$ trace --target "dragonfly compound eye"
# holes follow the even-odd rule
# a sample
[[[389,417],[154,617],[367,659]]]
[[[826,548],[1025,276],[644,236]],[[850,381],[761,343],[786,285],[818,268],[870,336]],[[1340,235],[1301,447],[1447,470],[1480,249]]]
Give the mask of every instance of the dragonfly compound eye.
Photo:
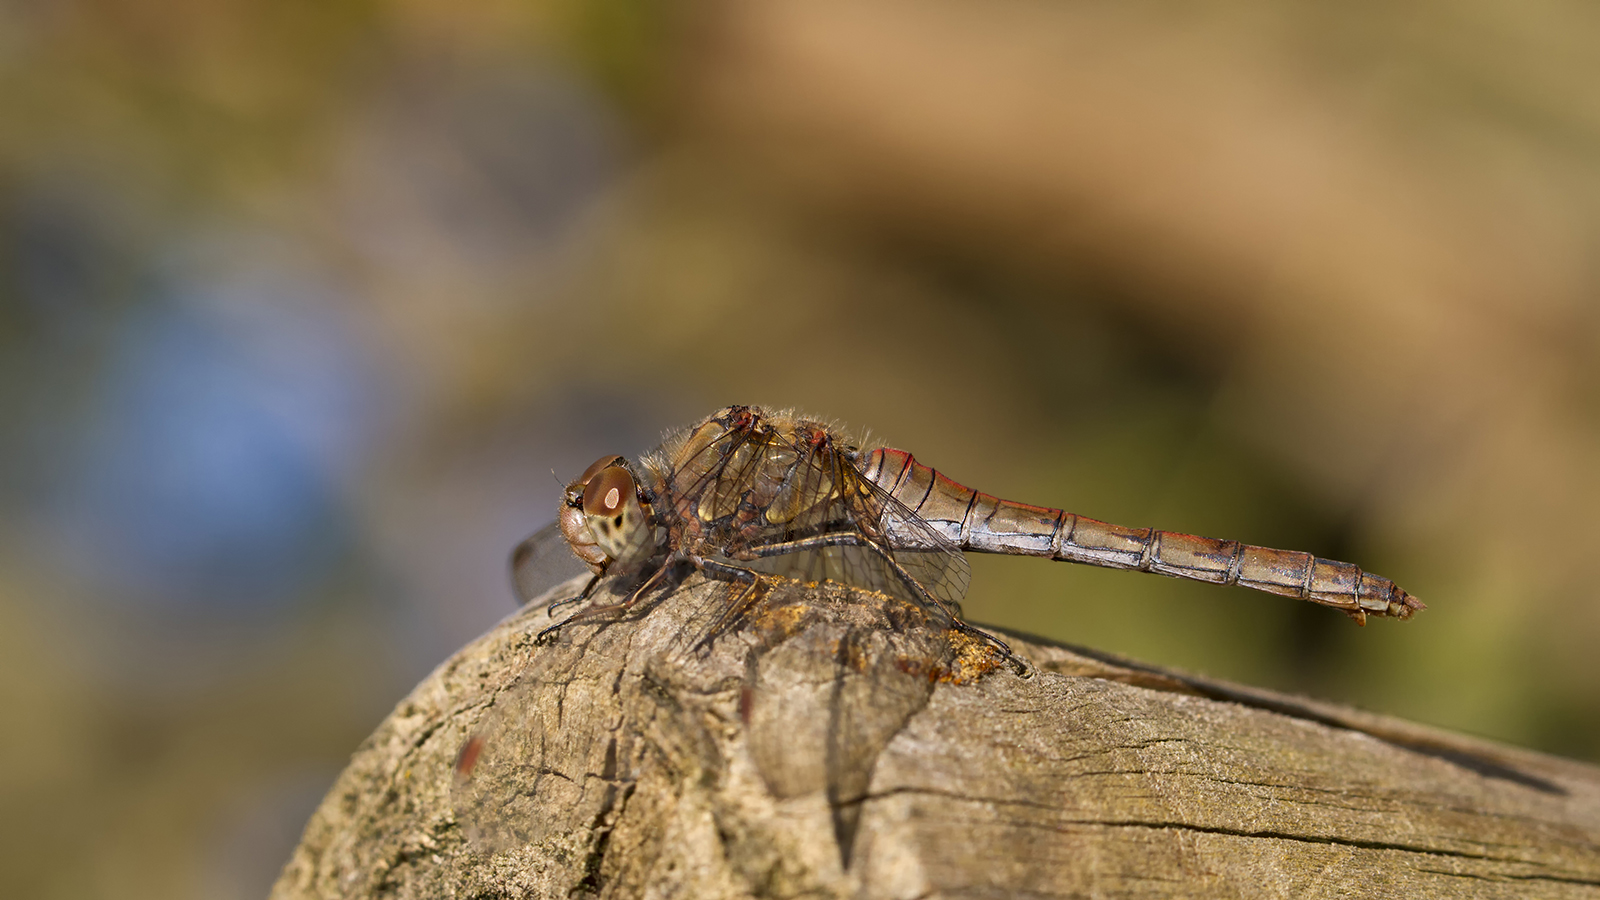
[[[625,462],[625,458],[618,455],[612,454],[600,458],[590,465],[584,471],[572,484],[579,486],[585,485],[593,479],[599,473],[608,468],[622,466]]]
[[[582,529],[609,560],[627,566],[636,566],[649,558],[655,546],[654,531],[639,496],[635,480],[619,457],[616,465],[604,466],[583,485],[581,503]]]
[[[583,507],[586,514],[596,517],[611,517],[619,515],[635,491],[634,480],[625,468],[611,465],[588,479],[583,491]]]

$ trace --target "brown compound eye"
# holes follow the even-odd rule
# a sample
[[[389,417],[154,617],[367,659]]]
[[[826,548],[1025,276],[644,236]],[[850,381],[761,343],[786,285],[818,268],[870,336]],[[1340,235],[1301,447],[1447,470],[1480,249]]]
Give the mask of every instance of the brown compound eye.
[[[575,485],[585,485],[596,475],[604,469],[615,466],[621,466],[625,461],[624,457],[617,455],[608,455],[602,457],[587,467],[581,475],[571,483]]]
[[[583,494],[586,486],[598,473],[609,467],[625,465],[625,459],[617,455],[609,455],[600,458],[590,465],[580,476],[568,483],[565,492],[565,504],[572,507],[581,507]]]
[[[586,480],[582,500],[584,512],[591,516],[611,517],[617,514],[634,494],[635,484],[629,472],[618,464],[602,468]]]

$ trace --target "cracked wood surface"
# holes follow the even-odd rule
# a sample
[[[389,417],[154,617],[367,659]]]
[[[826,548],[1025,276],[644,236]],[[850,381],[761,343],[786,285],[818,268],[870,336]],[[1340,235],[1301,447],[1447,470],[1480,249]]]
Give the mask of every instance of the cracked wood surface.
[[[701,897],[1600,897],[1600,768],[1314,701],[1169,672],[1092,653],[1015,639],[1013,648],[1038,668],[1026,679],[986,657],[983,648],[903,617],[879,595],[791,586],[758,604],[737,627],[702,640],[727,606],[728,586],[698,579],[614,624],[569,626],[554,645],[536,646],[532,637],[551,621],[542,606],[531,604],[441,665],[363,743],[316,812],[274,889],[274,898],[674,896]],[[473,734],[485,738],[483,756],[465,781],[452,775],[458,751]],[[575,583],[547,596],[571,596]]]

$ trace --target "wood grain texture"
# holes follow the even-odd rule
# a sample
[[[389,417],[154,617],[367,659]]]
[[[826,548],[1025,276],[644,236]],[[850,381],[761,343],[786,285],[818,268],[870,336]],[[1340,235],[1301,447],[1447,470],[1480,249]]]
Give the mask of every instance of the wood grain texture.
[[[311,820],[272,893],[275,898],[478,897],[1540,897],[1600,897],[1600,769],[1327,704],[1176,674],[1083,651],[1018,640],[1013,647],[1038,668],[1030,678],[986,663],[981,649],[900,619],[882,599],[843,590],[786,588],[713,642],[700,640],[727,605],[728,587],[696,579],[615,624],[570,626],[555,645],[536,646],[532,637],[550,621],[537,603],[512,616],[426,678],[361,747]],[[470,782],[455,783],[456,752],[474,733],[490,741]]]

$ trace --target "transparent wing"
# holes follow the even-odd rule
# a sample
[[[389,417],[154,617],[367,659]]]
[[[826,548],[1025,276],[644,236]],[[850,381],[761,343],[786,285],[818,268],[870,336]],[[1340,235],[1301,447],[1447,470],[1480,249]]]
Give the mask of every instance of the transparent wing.
[[[896,561],[934,596],[956,610],[969,588],[971,576],[970,565],[956,543],[852,467],[853,474],[865,487],[870,498],[869,507],[876,510],[882,538],[892,549]]]
[[[510,574],[513,588],[520,602],[525,604],[541,596],[557,585],[588,572],[588,567],[572,553],[556,521],[523,540],[513,551],[510,560]]]
[[[793,453],[793,463],[784,467],[782,483],[773,487],[765,515],[775,521],[750,533],[738,556],[754,570],[807,582],[828,580],[884,592],[926,606],[927,598],[905,582],[909,579],[954,614],[970,583],[970,567],[959,549],[928,523],[869,480],[831,443],[805,448],[775,446],[750,456],[770,459]],[[753,458],[744,471],[724,470],[718,483],[750,484],[756,477],[770,477],[771,468],[762,469]]]

